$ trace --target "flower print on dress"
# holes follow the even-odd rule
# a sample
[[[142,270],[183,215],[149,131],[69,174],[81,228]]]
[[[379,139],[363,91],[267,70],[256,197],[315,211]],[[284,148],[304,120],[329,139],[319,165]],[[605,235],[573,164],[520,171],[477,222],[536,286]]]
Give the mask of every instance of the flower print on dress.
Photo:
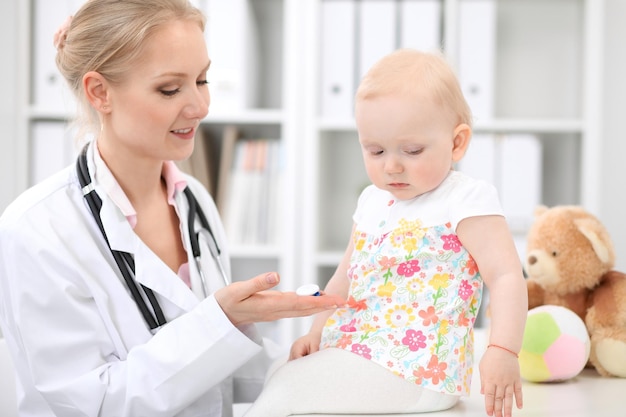
[[[449,334],[450,329],[449,325],[449,321],[444,319],[440,321],[440,324],[437,330],[436,341],[434,348],[434,352],[441,359],[447,358],[449,353],[449,348],[444,350],[444,347],[448,346],[449,342],[446,336]]]
[[[396,305],[393,309],[389,309],[385,317],[386,324],[391,327],[396,328],[408,327],[417,317],[413,314],[413,309],[405,305]]]
[[[418,295],[422,293],[425,287],[424,281],[419,277],[415,277],[407,280],[405,282],[404,288],[399,289],[398,292],[400,294],[408,293],[408,300],[412,302],[418,300]]]
[[[362,250],[366,241],[367,234],[362,232],[356,231],[355,231],[353,236],[353,240],[355,245],[355,250],[360,251]]]
[[[379,286],[377,290],[377,295],[383,298],[388,298],[392,297],[393,294],[397,287],[390,281],[388,282],[383,283],[385,284]]]
[[[443,362],[439,362],[439,358],[433,354],[430,360],[426,369],[421,366],[413,372],[420,382],[420,384],[422,379],[427,379],[431,380],[433,384],[437,385],[442,381],[446,380],[447,376],[445,372],[447,368],[447,363]]]
[[[447,250],[450,250],[458,254],[461,250],[462,245],[456,234],[449,234],[447,235],[442,235],[441,238],[444,241],[443,248]]]
[[[366,299],[357,300],[356,301],[352,295],[350,295],[347,301],[347,303],[348,307],[358,311],[366,310],[367,308],[367,304]]]
[[[423,320],[422,325],[426,327],[426,326],[430,326],[432,324],[436,324],[438,320],[438,316],[436,311],[434,307],[432,306],[428,306],[428,308],[424,310],[419,310],[418,314]]]
[[[444,298],[448,295],[446,289],[450,284],[450,278],[449,274],[445,273],[446,274],[434,274],[428,283],[435,291],[433,295],[433,305],[437,306],[439,299]]]
[[[351,350],[352,352],[357,354],[367,359],[371,359],[371,349],[367,346],[363,344],[358,344],[358,343],[352,345]]]
[[[357,330],[355,326],[356,320],[357,319],[353,319],[347,324],[341,325],[339,329],[344,332],[356,332]]]
[[[471,255],[467,255],[470,256],[465,265],[462,269],[462,270],[467,272],[470,276],[473,276],[479,273],[478,267],[475,261]]]
[[[406,331],[405,336],[402,340],[402,344],[407,346],[410,351],[415,352],[426,347],[426,342],[425,344],[427,338],[421,330],[416,330],[410,329]]]
[[[468,280],[462,280],[460,285],[459,288],[458,293],[459,297],[465,301],[468,300],[473,293],[474,292],[473,287],[469,284]]]
[[[418,240],[421,240],[425,234],[425,231],[422,227],[422,220],[414,220],[410,221],[403,218],[398,221],[399,226],[391,232],[390,239],[390,243],[397,248],[402,248],[409,253],[418,249],[417,244]]]
[[[347,334],[343,334],[339,339],[337,342],[336,346],[343,349],[352,344],[352,336]]]
[[[392,257],[390,258],[386,256],[382,256],[378,261],[378,263],[381,267],[382,271],[386,269],[386,273],[383,275],[386,279],[388,277],[386,276],[391,276],[391,269],[396,265],[397,261],[396,257]]]
[[[421,268],[419,264],[419,260],[413,259],[402,263],[398,265],[397,272],[400,275],[406,277],[412,277],[413,275],[421,270]]]

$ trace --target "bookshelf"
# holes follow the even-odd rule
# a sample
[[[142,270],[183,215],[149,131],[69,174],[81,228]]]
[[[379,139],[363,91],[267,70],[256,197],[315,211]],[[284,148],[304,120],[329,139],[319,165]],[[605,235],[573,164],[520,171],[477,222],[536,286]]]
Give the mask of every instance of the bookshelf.
[[[367,184],[350,107],[337,110],[325,101],[325,70],[338,71],[348,85],[341,91],[350,101],[362,70],[342,60],[355,57],[334,49],[335,68],[324,67],[329,49],[359,44],[360,23],[355,20],[352,26],[337,18],[334,29],[323,26],[329,22],[325,8],[328,3],[344,3],[356,20],[364,3],[389,3],[387,9],[373,14],[396,21],[409,12],[399,7],[422,7],[425,13],[439,14],[437,19],[429,19],[427,40],[419,48],[440,44],[457,70],[468,62],[468,47],[471,61],[489,62],[490,86],[469,90],[489,93],[488,103],[476,118],[474,133],[502,139],[514,135],[531,135],[541,144],[539,198],[544,204],[582,204],[593,212],[600,210],[602,169],[600,165],[601,139],[603,20],[605,0],[304,0],[233,0],[253,23],[256,49],[254,64],[244,69],[255,76],[252,98],[243,106],[220,105],[217,93],[212,99],[210,112],[202,124],[203,137],[219,147],[225,131],[235,125],[243,139],[279,139],[284,162],[282,167],[280,235],[275,244],[231,244],[233,279],[245,279],[267,270],[278,270],[282,277],[281,290],[291,290],[304,283],[324,284],[332,274],[348,241],[352,215],[360,190]],[[65,100],[59,105],[41,105],[33,100],[38,58],[35,54],[38,32],[29,30],[39,4],[50,0],[29,0],[16,6],[21,26],[18,46],[33,53],[18,56],[19,68],[32,68],[31,73],[16,76],[21,91],[16,132],[27,140],[21,141],[14,152],[23,164],[15,169],[17,190],[32,184],[33,127],[42,122],[64,124],[72,115],[72,103],[63,92],[57,94]],[[308,328],[309,319],[296,319],[261,325],[266,335],[286,345]],[[488,19],[481,29],[492,32],[470,46],[461,26],[472,4],[481,4]],[[384,39],[410,39],[412,26],[405,21],[388,26]],[[521,247],[528,218],[516,222],[515,229]],[[328,30],[342,30],[343,37],[328,37]],[[80,0],[66,0],[62,3],[72,9]],[[53,30],[69,12],[63,12],[57,22],[51,18]],[[210,0],[195,0],[200,7],[208,7]],[[51,34],[41,40],[51,49]],[[213,88],[218,88],[219,80],[210,79]],[[476,75],[476,68],[470,68],[467,73]],[[386,46],[376,45],[376,50],[383,51]],[[480,76],[474,82],[486,82]]]

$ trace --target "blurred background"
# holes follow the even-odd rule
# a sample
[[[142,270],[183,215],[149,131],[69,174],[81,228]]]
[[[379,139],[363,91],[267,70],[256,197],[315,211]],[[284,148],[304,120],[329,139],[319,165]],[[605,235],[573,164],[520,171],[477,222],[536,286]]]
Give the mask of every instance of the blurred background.
[[[522,259],[525,249],[525,236],[537,205],[577,204],[597,215],[610,231],[616,248],[618,269],[626,270],[626,222],[622,216],[626,202],[622,173],[626,148],[622,124],[626,98],[625,2],[621,0],[195,0],[208,17],[206,37],[212,64],[209,76],[212,99],[210,111],[198,135],[194,155],[180,167],[198,177],[213,194],[222,213],[232,247],[234,277],[241,280],[269,269],[281,272],[283,289],[292,289],[303,283],[316,282],[323,286],[332,273],[348,241],[352,214],[360,191],[367,183],[352,117],[352,96],[362,74],[381,56],[399,47],[443,50],[457,72],[475,117],[474,140],[460,169],[496,184]],[[0,28],[3,50],[0,72],[5,92],[0,98],[0,212],[22,191],[73,162],[76,151],[70,122],[77,108],[55,67],[52,40],[55,29],[83,3],[79,0],[5,0],[0,3],[0,14],[6,17]],[[289,342],[307,326],[304,319],[270,324],[265,330],[279,341]]]

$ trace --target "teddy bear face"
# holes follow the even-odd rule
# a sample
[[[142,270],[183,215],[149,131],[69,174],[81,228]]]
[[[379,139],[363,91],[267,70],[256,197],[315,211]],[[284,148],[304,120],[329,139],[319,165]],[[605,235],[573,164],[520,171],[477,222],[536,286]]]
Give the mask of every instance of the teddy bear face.
[[[612,247],[608,235],[600,222],[588,213],[580,208],[573,206],[558,206],[536,213],[536,219],[528,234],[525,268],[529,278],[535,281],[548,292],[561,295],[571,294],[586,289],[591,289],[596,285],[603,274],[613,267],[613,258]]]

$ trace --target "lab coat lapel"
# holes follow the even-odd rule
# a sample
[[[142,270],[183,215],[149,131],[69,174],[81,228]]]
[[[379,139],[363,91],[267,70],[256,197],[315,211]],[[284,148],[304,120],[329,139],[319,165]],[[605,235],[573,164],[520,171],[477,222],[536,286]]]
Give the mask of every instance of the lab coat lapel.
[[[198,299],[180,278],[147,246],[141,240],[134,232],[126,218],[110,199],[104,198],[101,210],[101,217],[112,249],[129,253],[135,258],[135,281],[151,289],[156,293],[170,301],[185,311],[189,311],[198,303]],[[165,304],[161,308],[166,309]]]
[[[151,289],[160,296],[167,299],[185,311],[189,311],[197,305],[199,300],[179,276],[175,273],[159,258],[145,244],[141,243],[135,253],[136,281]],[[167,315],[166,306],[162,305],[165,314]]]
[[[102,206],[100,212],[100,216],[112,250],[127,252],[133,254],[139,245],[140,241],[139,237],[135,234],[127,219],[120,210],[110,199],[105,197],[102,202]]]

